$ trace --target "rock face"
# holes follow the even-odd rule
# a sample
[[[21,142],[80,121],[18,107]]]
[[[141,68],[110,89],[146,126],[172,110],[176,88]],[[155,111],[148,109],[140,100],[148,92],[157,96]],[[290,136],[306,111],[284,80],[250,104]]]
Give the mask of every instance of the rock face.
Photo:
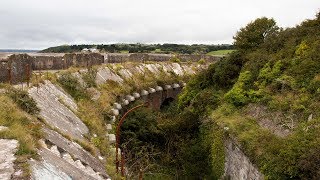
[[[106,82],[108,80],[110,80],[121,83],[122,81],[123,83],[123,79],[119,76],[113,72],[107,67],[102,68],[98,69],[97,76],[96,75],[96,80],[95,80],[97,84],[102,84]]]
[[[18,141],[16,140],[14,140],[0,139],[0,179],[2,180],[6,180],[11,179],[11,176],[14,172],[13,163],[16,158],[14,157],[14,153],[16,152],[18,145]]]
[[[98,178],[90,175],[80,168],[79,166],[70,164],[69,162],[65,160],[48,150],[43,148],[38,152],[41,157],[41,161],[30,161],[30,162],[32,169],[32,179],[41,180],[59,179],[63,180],[67,179],[89,179],[87,180],[96,179],[104,179],[102,178]]]
[[[44,133],[44,139],[40,140],[41,147],[38,149],[39,159],[29,161],[32,170],[31,175],[32,179],[109,179],[103,163],[104,158],[98,157],[99,152],[90,148],[90,152],[79,145],[78,143],[88,141],[85,135],[89,134],[88,128],[77,116],[78,107],[74,100],[62,89],[49,81],[45,81],[37,87],[33,87],[28,90],[29,95],[35,100],[40,110],[39,116],[45,123],[42,129]],[[203,67],[191,65],[194,70],[193,72],[177,63],[156,63],[154,64],[147,64],[131,65],[126,68],[121,65],[100,66],[98,69],[95,81],[99,85],[109,81],[113,81],[122,84],[130,80],[135,81],[135,76],[140,77],[144,72],[144,76],[157,77],[162,77],[164,73],[171,77],[174,75],[181,76],[194,73]],[[141,95],[136,92],[121,97],[119,102],[114,104],[114,108],[112,110],[114,119],[119,113],[122,107],[137,99],[142,99],[150,101],[150,106],[160,108],[162,102],[168,99],[173,99],[181,90],[183,85],[178,82],[175,84],[169,84],[170,89],[165,89],[165,87],[155,86],[142,91]],[[81,77],[86,71],[81,70],[71,75],[78,79],[81,85],[85,87],[85,83]],[[86,89],[92,96],[93,100],[99,99],[100,92],[93,88]],[[106,132],[111,147],[116,140],[115,135]],[[106,130],[112,132],[112,125],[107,123]],[[81,140],[75,142],[72,140]]]
[[[44,131],[46,135],[46,139],[56,146],[59,147],[60,151],[71,154],[73,157],[85,163],[89,166],[94,170],[106,176],[108,175],[105,172],[104,167],[99,160],[83,149],[80,145],[65,138],[56,132],[48,129],[44,129]]]
[[[263,174],[261,174],[255,166],[251,163],[249,159],[241,150],[231,139],[227,139],[225,142],[225,175],[224,175],[227,179],[238,180],[263,180],[264,178]]]
[[[77,111],[77,106],[71,97],[67,96],[62,90],[54,85],[50,81],[45,81],[45,84],[41,84],[38,88],[36,87],[31,88],[28,92],[31,97],[36,101],[37,105],[40,109],[40,116],[46,123],[52,127],[56,128],[63,133],[68,135],[75,139],[84,139],[83,135],[89,133],[88,129],[85,125],[70,109]]]
[[[65,138],[55,131],[44,128],[45,137],[46,141],[42,141],[42,146],[38,152],[41,158],[40,160],[31,160],[30,162],[32,169],[32,179],[41,179],[45,180],[50,179],[109,179],[109,176],[106,174],[104,166],[99,160],[98,158],[94,157],[88,152],[81,147],[80,145]]]
[[[86,141],[83,135],[88,134],[88,129],[86,126],[75,114],[78,108],[74,100],[65,93],[61,88],[54,85],[50,81],[45,81],[45,83],[40,85],[37,89],[37,87],[30,88],[28,92],[31,97],[36,101],[37,105],[40,109],[39,115],[48,125],[54,129],[58,129],[58,131],[51,130],[45,127],[43,129],[45,140],[41,141],[41,147],[38,152],[41,158],[40,160],[34,160],[30,161],[32,169],[32,178],[35,179],[109,179],[109,176],[106,174],[104,165],[100,162],[98,158],[93,156],[78,144],[66,138],[59,133],[69,136],[72,139],[76,139]]]

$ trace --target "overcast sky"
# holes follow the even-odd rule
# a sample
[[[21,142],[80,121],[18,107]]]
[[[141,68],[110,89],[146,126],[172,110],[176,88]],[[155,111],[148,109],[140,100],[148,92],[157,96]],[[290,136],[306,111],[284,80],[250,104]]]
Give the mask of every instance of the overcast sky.
[[[214,44],[223,43],[232,43],[232,37],[237,31],[237,30],[256,18],[264,16],[269,17],[273,17],[281,27],[289,27],[294,26],[306,19],[314,18],[316,13],[320,10],[320,0],[112,0],[0,0],[0,48],[9,48],[42,49],[47,47],[65,44],[118,43],[185,43],[189,44],[196,43]]]

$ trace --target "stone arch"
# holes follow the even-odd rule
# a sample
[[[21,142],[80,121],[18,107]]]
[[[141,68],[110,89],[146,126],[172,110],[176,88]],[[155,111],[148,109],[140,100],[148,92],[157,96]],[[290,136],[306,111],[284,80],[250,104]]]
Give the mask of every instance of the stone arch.
[[[164,99],[162,103],[161,104],[160,109],[162,110],[169,106],[175,99],[173,97],[169,97],[165,99]]]

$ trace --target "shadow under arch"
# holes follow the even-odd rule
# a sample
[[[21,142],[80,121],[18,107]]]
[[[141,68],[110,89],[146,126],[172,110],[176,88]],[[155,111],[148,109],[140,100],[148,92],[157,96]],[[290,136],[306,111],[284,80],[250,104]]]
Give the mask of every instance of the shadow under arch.
[[[170,105],[175,99],[171,97],[169,97],[165,99],[162,103],[160,107],[160,110],[163,110],[170,106]]]

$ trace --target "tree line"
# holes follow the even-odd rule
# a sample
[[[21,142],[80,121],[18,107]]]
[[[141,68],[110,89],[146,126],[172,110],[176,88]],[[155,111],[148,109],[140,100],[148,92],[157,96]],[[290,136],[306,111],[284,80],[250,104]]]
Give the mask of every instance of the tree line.
[[[64,45],[53,47],[48,48],[39,52],[48,53],[66,53],[79,52],[86,48],[88,49],[95,48],[101,52],[116,53],[124,53],[122,52],[131,53],[162,53],[166,54],[170,53],[189,54],[204,54],[208,53],[212,51],[233,49],[233,45],[226,44],[218,45],[213,45],[195,44],[191,45],[179,44],[143,44],[138,43],[134,44],[104,44],[98,45],[90,44],[92,45],[87,44],[77,45]]]

